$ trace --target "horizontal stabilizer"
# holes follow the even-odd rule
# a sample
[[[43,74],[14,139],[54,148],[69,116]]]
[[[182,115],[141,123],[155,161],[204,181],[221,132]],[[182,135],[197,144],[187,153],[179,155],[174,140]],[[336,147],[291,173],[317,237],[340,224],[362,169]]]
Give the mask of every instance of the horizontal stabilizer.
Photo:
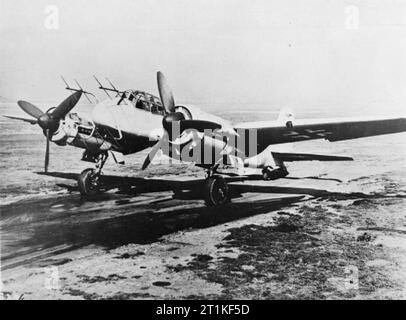
[[[283,162],[304,161],[352,161],[353,159],[352,157],[344,156],[322,155],[315,154],[293,153],[284,153],[272,152],[272,154],[275,160],[278,160]]]

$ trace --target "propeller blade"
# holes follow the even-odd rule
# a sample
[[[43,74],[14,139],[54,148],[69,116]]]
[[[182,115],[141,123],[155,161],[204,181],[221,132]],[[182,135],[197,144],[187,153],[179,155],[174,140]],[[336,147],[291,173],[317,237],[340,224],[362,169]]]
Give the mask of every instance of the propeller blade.
[[[145,159],[143,164],[142,166],[142,170],[145,170],[149,165],[158,152],[161,148],[162,144],[167,140],[167,135],[165,134],[163,138],[156,143],[152,148],[151,150]]]
[[[46,131],[46,145],[45,162],[45,172],[49,171],[48,170],[49,160],[49,150],[50,146],[51,132],[48,128]]]
[[[44,112],[34,105],[28,102],[19,100],[17,103],[23,111],[30,115],[36,119],[39,119],[43,114],[44,116]]]
[[[57,106],[52,113],[52,118],[59,120],[60,119],[64,118],[67,113],[69,113],[69,111],[73,109],[79,100],[82,94],[82,91],[77,91],[64,100],[64,101]]]
[[[11,119],[15,119],[20,120],[31,123],[32,124],[36,124],[39,122],[35,119],[23,118],[24,117],[15,116],[3,115],[3,116]]]
[[[167,113],[175,112],[175,104],[173,95],[171,90],[163,73],[159,71],[157,74],[157,79],[159,94],[163,105]]]

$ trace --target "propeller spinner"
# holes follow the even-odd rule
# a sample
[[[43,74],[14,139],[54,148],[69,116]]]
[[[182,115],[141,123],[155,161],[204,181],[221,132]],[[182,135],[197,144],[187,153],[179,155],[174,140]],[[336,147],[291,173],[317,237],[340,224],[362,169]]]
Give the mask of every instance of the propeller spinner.
[[[37,123],[44,131],[46,138],[46,144],[45,161],[44,168],[45,172],[47,172],[49,161],[49,153],[50,141],[53,133],[58,129],[59,125],[59,121],[65,117],[75,106],[79,100],[82,94],[82,91],[77,91],[71,95],[67,98],[61,103],[51,112],[44,112],[34,105],[28,102],[24,101],[18,101],[17,103],[23,111],[35,118],[36,120],[32,119],[30,122],[33,124]],[[26,119],[22,119],[20,120],[30,121]]]

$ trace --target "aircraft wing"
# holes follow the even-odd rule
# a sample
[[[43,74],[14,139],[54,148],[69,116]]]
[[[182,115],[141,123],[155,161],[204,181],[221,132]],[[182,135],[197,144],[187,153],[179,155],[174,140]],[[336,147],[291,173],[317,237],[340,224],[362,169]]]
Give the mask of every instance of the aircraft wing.
[[[358,118],[324,119],[305,119],[292,121],[292,126],[288,126],[278,121],[270,121],[248,122],[234,125],[235,130],[240,134],[244,132],[248,138],[248,131],[253,130],[257,132],[257,141],[259,152],[265,149],[268,145],[294,142],[318,139],[325,139],[329,141],[338,141],[387,134],[402,132],[406,131],[406,117],[400,117],[396,118]]]

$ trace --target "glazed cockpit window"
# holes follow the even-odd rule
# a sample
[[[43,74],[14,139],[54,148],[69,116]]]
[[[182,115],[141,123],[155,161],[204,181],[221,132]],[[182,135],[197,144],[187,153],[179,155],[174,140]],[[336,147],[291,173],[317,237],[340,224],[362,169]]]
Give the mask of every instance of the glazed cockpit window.
[[[127,91],[126,94],[127,99],[133,104],[135,108],[141,109],[154,114],[158,114],[163,115],[164,113],[164,109],[161,102],[159,98],[150,94],[140,91]]]

